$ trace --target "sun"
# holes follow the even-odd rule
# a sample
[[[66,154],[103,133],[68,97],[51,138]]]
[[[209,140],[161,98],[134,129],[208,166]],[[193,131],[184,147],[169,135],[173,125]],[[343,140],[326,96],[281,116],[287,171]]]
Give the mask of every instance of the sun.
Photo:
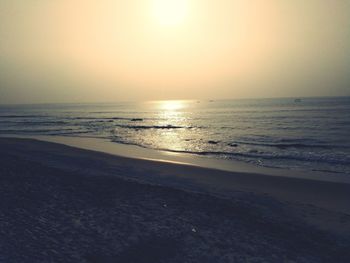
[[[159,25],[171,27],[180,25],[185,21],[188,15],[189,7],[188,0],[153,0],[152,7],[152,15]]]
[[[168,100],[166,101],[161,101],[159,106],[160,106],[161,109],[168,111],[176,111],[184,108],[185,107],[184,103],[185,105],[184,101],[178,100]]]
[[[169,113],[174,112],[187,108],[192,101],[188,100],[159,100],[157,101],[152,101],[148,102],[151,103],[155,109],[163,111]]]

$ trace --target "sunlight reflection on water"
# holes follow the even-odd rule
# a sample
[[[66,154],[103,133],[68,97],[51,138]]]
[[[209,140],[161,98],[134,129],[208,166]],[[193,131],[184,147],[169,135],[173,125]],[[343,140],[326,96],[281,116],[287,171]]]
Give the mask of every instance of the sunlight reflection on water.
[[[0,107],[0,134],[9,134],[57,135],[64,136],[92,137],[108,139],[116,143],[137,145],[145,148],[162,149],[171,152],[175,151],[200,154],[211,158],[232,159],[249,162],[261,166],[313,169],[350,173],[350,153],[349,126],[350,98],[303,98],[298,104],[291,98],[280,99],[201,101],[176,100],[101,104],[67,104],[7,106]]]

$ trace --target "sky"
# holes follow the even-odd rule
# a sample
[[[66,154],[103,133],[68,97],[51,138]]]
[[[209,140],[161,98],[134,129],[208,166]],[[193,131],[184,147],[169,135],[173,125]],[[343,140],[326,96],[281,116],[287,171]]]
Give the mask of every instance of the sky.
[[[350,0],[137,0],[0,0],[0,103],[102,102],[167,99],[212,99],[323,96],[350,96]]]

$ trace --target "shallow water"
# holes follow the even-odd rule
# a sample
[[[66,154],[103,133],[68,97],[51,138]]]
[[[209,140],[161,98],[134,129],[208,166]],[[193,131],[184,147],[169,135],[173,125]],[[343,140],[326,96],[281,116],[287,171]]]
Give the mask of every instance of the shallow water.
[[[0,106],[0,134],[43,135],[55,135],[106,138],[118,143],[133,144],[148,148],[204,155],[213,158],[233,159],[247,162],[262,166],[277,167],[304,170],[320,170],[346,174],[350,174],[350,96],[340,98],[303,98],[299,101],[293,98],[277,99],[209,101],[164,101],[105,104],[56,104]]]

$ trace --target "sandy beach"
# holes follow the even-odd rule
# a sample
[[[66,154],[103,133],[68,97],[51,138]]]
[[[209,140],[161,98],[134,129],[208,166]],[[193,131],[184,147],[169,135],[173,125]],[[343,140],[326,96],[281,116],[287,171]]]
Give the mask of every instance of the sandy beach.
[[[224,171],[196,166],[123,157],[59,144],[29,139],[0,138],[0,262],[153,262],[350,262],[350,183],[288,176],[283,176],[284,170],[280,170],[281,176],[247,172]]]

